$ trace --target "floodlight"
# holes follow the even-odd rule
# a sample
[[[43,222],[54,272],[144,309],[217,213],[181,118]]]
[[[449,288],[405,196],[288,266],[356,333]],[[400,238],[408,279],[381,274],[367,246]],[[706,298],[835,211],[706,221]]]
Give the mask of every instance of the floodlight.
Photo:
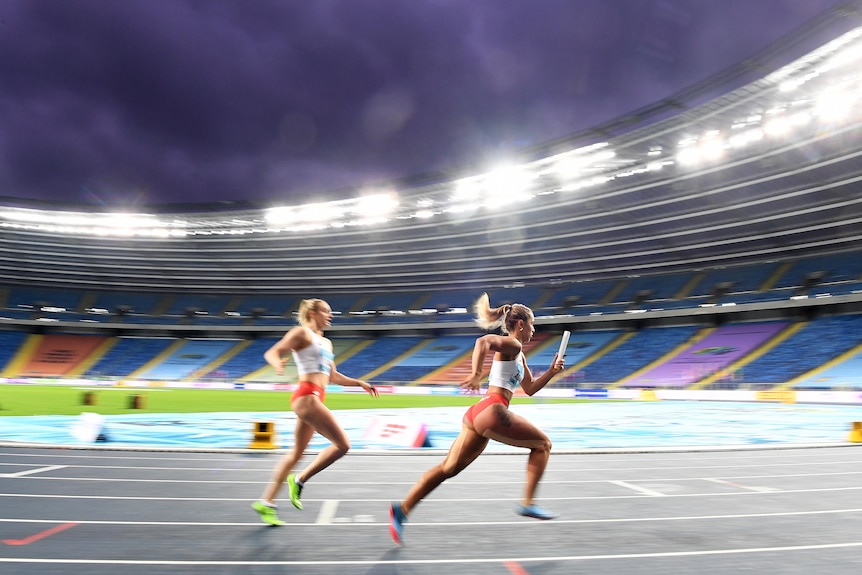
[[[326,223],[342,216],[344,212],[343,208],[336,202],[327,202],[323,203],[314,203],[301,205],[296,208],[296,217],[298,221],[307,222],[313,225],[315,223]]]
[[[829,122],[836,122],[845,119],[850,113],[856,100],[856,96],[845,91],[824,93],[818,100],[815,109],[817,116],[822,120]]]
[[[728,139],[728,144],[733,148],[740,148],[757,141],[762,140],[764,134],[762,129],[754,128],[735,135]]]
[[[716,160],[722,157],[725,149],[723,141],[717,138],[714,138],[701,144],[700,149],[701,157],[708,160]]]
[[[397,196],[394,192],[385,192],[362,196],[355,201],[355,206],[352,211],[358,215],[364,217],[380,217],[391,213],[398,207],[399,203]]]
[[[472,200],[481,193],[483,188],[482,183],[482,178],[477,176],[466,178],[454,182],[453,200]]]
[[[274,224],[283,224],[294,220],[295,218],[293,214],[293,208],[286,206],[279,206],[273,207],[265,211],[264,216],[267,221]]]
[[[699,150],[694,147],[682,149],[677,155],[676,158],[678,162],[682,165],[692,165],[698,163],[701,159],[701,155]]]
[[[764,124],[763,132],[767,135],[774,137],[783,136],[789,133],[792,125],[788,118],[784,117],[776,117]]]

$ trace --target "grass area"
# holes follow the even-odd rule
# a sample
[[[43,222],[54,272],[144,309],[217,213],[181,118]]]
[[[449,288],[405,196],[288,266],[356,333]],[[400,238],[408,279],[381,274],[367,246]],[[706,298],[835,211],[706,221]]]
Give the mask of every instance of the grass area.
[[[181,413],[289,411],[290,392],[236,390],[96,388],[67,386],[41,386],[0,384],[0,416],[53,415],[79,415],[83,410],[107,415],[129,413]],[[472,405],[478,400],[478,396],[382,395],[376,399],[364,393],[329,393],[326,398],[326,404],[331,409],[417,408]],[[515,398],[512,404],[589,402],[591,400]],[[143,408],[136,409],[131,406],[132,395],[140,395],[143,399]],[[84,396],[89,392],[94,394],[96,404],[85,405]]]

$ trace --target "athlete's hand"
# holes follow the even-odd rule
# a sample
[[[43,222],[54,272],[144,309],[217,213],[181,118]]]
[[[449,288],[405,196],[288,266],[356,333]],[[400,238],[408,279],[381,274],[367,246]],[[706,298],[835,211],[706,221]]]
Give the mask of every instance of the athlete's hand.
[[[379,397],[379,393],[377,389],[373,386],[363,381],[360,381],[360,386],[368,393],[377,399]]]
[[[468,390],[471,394],[476,393],[481,389],[481,376],[473,375],[461,382],[459,386],[464,389]]]
[[[555,354],[554,359],[551,365],[551,370],[555,373],[562,371],[565,366],[565,359],[558,356],[558,354]]]
[[[278,365],[274,368],[276,374],[280,376],[284,375],[284,370],[285,366],[289,363],[289,357],[282,357]]]

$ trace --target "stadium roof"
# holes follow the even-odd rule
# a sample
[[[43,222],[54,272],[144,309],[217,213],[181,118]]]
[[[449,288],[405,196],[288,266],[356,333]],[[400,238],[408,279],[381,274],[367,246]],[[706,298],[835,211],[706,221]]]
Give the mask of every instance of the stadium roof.
[[[69,206],[11,203],[0,209],[0,282],[137,290],[240,291],[307,293],[321,289],[349,291],[479,287],[523,283],[543,284],[798,257],[805,254],[854,249],[862,237],[862,161],[862,106],[862,28],[856,14],[835,12],[753,58],[691,89],[631,115],[525,153],[519,163],[486,172],[402,182],[331,201],[269,209],[239,205],[216,208],[207,205],[172,213],[109,214]],[[769,65],[829,31],[832,40],[782,66]],[[704,97],[724,84],[739,86],[714,99]]]

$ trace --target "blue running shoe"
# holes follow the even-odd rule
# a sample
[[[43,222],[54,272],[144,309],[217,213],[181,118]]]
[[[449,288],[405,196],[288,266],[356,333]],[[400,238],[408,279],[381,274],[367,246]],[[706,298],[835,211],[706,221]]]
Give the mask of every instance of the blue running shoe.
[[[528,506],[520,505],[517,506],[516,510],[519,515],[544,520],[548,520],[556,518],[558,515],[537,505],[532,504]]]
[[[406,521],[406,516],[403,512],[400,503],[394,503],[390,505],[390,533],[393,540],[396,544],[401,545],[403,542],[403,525]]]

